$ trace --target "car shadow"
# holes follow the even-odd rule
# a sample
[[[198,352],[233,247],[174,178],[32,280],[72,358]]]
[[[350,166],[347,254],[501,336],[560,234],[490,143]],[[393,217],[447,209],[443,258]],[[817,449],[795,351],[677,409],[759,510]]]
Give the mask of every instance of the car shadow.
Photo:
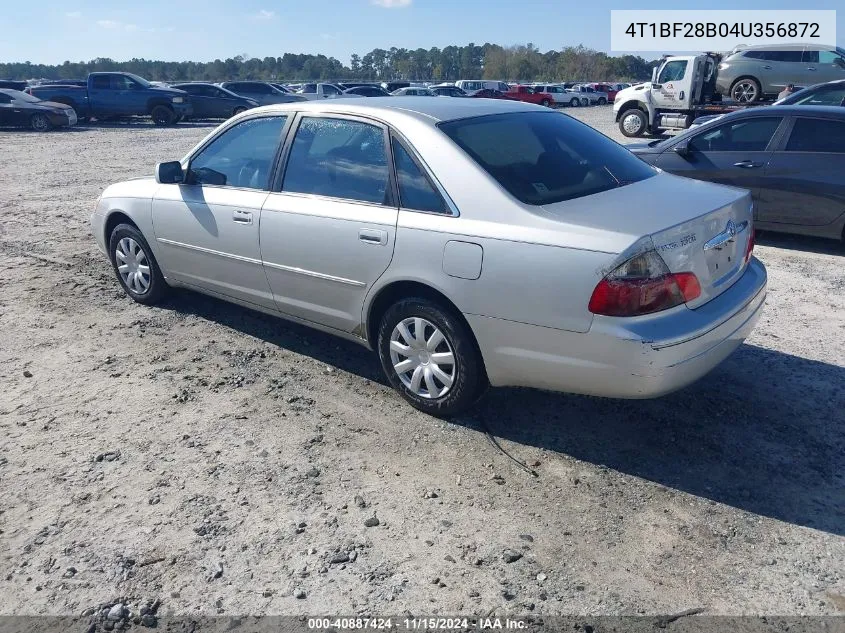
[[[674,489],[762,516],[845,536],[845,443],[842,435],[845,409],[845,368],[745,343],[727,360],[699,382],[679,392],[655,400],[614,400],[513,388],[491,389],[474,410],[452,422],[528,447],[534,447],[612,469]],[[182,313],[193,314],[378,383],[386,385],[377,358],[359,345],[269,316],[188,291],[175,293],[163,307]]]
[[[760,245],[820,254],[835,255],[841,256],[845,255],[845,244],[836,240],[807,236],[774,232],[767,230],[758,230],[755,235],[755,244]]]

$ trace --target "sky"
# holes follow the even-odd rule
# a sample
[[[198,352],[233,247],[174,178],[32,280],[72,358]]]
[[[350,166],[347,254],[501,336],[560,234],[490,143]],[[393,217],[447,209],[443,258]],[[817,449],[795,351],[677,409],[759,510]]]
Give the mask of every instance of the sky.
[[[243,55],[254,57],[279,56],[286,52],[321,54],[335,57],[348,66],[351,53],[363,54],[377,47],[427,48],[490,42],[503,45],[531,43],[543,50],[578,44],[605,51],[610,51],[610,9],[679,9],[676,1],[642,0],[635,6],[620,0],[595,0],[576,2],[551,0],[258,0],[183,2],[171,0],[143,0],[132,3],[97,0],[40,0],[36,2],[5,2],[0,14],[0,62],[57,63],[107,57],[123,62],[134,57],[172,61],[208,61]],[[799,9],[793,0],[744,0],[741,9]],[[837,37],[840,47],[845,37],[845,6],[837,13]],[[734,0],[711,0],[704,9],[738,9]],[[806,9],[836,9],[841,0],[819,0]]]

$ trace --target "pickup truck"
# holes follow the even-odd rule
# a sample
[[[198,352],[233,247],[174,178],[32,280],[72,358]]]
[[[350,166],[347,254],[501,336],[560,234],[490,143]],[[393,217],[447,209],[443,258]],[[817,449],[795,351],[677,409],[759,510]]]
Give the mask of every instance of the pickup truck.
[[[53,85],[34,86],[29,90],[32,95],[44,100],[68,105],[74,108],[80,120],[95,118],[102,120],[121,116],[150,116],[156,126],[170,125],[193,113],[193,109],[188,96],[184,91],[170,88],[153,86],[150,82],[134,74],[118,72],[95,72],[88,76],[86,86]]]
[[[503,92],[504,98],[537,104],[547,107],[551,107],[555,104],[555,100],[552,94],[534,90],[531,86],[517,85],[510,88],[507,92]]]
[[[296,94],[308,100],[315,100],[327,98],[335,98],[343,96],[343,90],[334,84],[326,83],[306,83]]]

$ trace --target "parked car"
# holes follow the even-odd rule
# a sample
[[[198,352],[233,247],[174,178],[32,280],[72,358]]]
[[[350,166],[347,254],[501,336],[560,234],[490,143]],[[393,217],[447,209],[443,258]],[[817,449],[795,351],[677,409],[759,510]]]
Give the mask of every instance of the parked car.
[[[754,199],[755,226],[760,229],[839,239],[845,239],[845,149],[845,108],[830,106],[817,107],[783,105],[769,108],[753,108],[724,115],[718,120],[680,134],[664,141],[630,147],[635,154],[645,161],[671,173],[749,189]]]
[[[470,97],[475,98],[500,99],[506,99],[510,98],[505,94],[507,93],[498,90],[486,88],[484,89],[478,90],[469,95]]]
[[[20,91],[8,89],[0,89],[0,127],[27,127],[40,132],[45,132],[57,127],[70,127],[77,124],[77,116],[73,108],[65,104],[46,101]]]
[[[0,80],[0,89],[6,89],[18,91],[25,91],[28,85],[26,81],[4,80]]]
[[[506,98],[544,106],[545,107],[551,107],[555,104],[555,100],[552,94],[537,90],[529,86],[517,85],[512,87],[504,94]]]
[[[464,90],[452,85],[442,85],[438,86],[432,86],[428,89],[437,96],[458,97],[465,97],[469,96]]]
[[[294,94],[288,87],[282,84],[273,82],[268,82],[272,86],[281,92],[285,94]]]
[[[454,85],[462,90],[472,97],[475,92],[482,90],[496,90],[502,92],[507,92],[511,87],[506,83],[501,81],[481,80],[457,80]]]
[[[125,116],[150,116],[156,125],[170,125],[193,113],[192,107],[185,92],[167,87],[156,87],[143,78],[130,73],[116,72],[96,72],[88,75],[86,86],[58,85],[32,86],[29,93],[43,100],[66,104],[72,107],[80,119],[96,118],[103,119]]]
[[[715,82],[715,92],[740,103],[751,103],[779,94],[789,83],[804,86],[821,82],[845,79],[845,49],[831,46],[800,44],[774,44],[743,47],[732,52],[720,61]]]
[[[579,96],[568,92],[562,85],[550,84],[535,84],[531,87],[536,91],[551,94],[554,99],[556,105],[567,105],[571,107],[577,107],[581,104],[581,100]]]
[[[370,85],[358,86],[349,88],[343,91],[343,95],[350,96],[373,97],[390,96],[390,94],[378,85],[374,85]]]
[[[437,96],[433,92],[426,88],[420,87],[404,87],[391,92],[390,95],[395,96]]]
[[[343,90],[339,87],[333,84],[327,83],[308,83],[303,85],[301,89],[296,94],[310,100],[329,98],[337,98],[343,94]]]
[[[224,88],[208,83],[195,82],[189,83],[175,84],[171,87],[187,92],[193,108],[192,118],[228,118],[234,115],[259,105],[257,101],[238,95]]]
[[[569,90],[570,92],[581,95],[582,101],[582,105],[604,105],[608,103],[608,97],[607,93],[599,91],[587,84],[578,84]]]
[[[224,88],[236,94],[253,100],[262,105],[284,103],[301,102],[306,100],[304,96],[300,95],[285,93],[267,82],[255,81],[233,81],[220,83],[220,87]]]
[[[797,105],[816,106],[820,105],[839,106],[845,106],[845,80],[839,80],[815,85],[798,91],[773,103],[772,106],[789,105]],[[697,117],[689,127],[694,128],[714,120],[722,118],[723,114],[716,114]]]
[[[169,286],[184,286],[327,331],[376,350],[389,381],[413,406],[435,415],[452,415],[472,405],[488,384],[526,386],[611,397],[642,398],[658,396],[691,384],[725,359],[746,338],[760,315],[766,292],[766,270],[752,255],[751,201],[748,192],[672,176],[647,165],[617,144],[578,120],[532,105],[513,101],[410,98],[285,104],[246,112],[225,122],[179,162],[158,163],[155,178],[135,179],[107,187],[96,205],[91,224],[98,246],[110,259],[119,284],[132,299],[146,305],[161,300]],[[196,222],[198,208],[209,221]]]

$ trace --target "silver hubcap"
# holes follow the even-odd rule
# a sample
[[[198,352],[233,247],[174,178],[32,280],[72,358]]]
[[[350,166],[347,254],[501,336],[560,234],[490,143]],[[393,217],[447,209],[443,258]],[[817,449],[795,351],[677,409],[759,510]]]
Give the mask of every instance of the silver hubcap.
[[[734,88],[734,92],[733,96],[735,101],[742,102],[751,102],[756,98],[757,92],[756,86],[753,82],[747,81],[738,83]]]
[[[641,120],[639,115],[633,114],[629,114],[624,117],[622,122],[623,128],[627,133],[633,134],[638,132],[641,126]]]
[[[456,366],[453,350],[443,333],[432,323],[420,317],[412,317],[402,320],[393,330],[390,341],[390,358],[395,371],[406,388],[419,397],[431,399],[443,397],[450,390],[455,378]]]
[[[126,286],[133,292],[137,294],[144,294],[149,290],[151,279],[149,264],[147,257],[140,245],[130,237],[124,237],[119,241],[115,251],[118,272]]]
[[[49,125],[48,121],[45,116],[41,115],[36,115],[33,120],[33,125],[35,129],[40,130],[46,129]]]

